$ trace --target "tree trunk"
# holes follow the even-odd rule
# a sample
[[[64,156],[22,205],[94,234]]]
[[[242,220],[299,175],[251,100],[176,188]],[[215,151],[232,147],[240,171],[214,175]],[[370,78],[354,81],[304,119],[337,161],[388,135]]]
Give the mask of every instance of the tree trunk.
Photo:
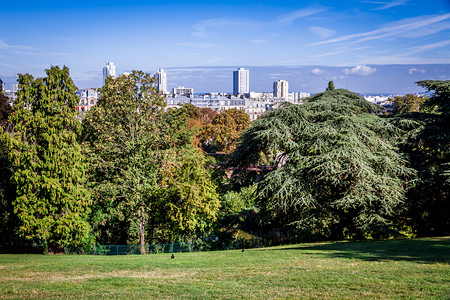
[[[139,217],[140,221],[139,224],[140,238],[141,254],[146,254],[145,243],[145,235],[144,222],[144,218],[142,210],[142,207],[139,211]]]

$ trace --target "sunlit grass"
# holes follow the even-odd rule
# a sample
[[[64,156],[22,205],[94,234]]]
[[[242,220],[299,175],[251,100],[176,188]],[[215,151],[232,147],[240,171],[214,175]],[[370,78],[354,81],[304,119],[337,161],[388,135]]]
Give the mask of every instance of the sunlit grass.
[[[0,255],[0,298],[93,298],[128,299],[157,298],[165,299],[194,298],[198,299],[213,298],[277,299],[282,298],[350,298],[426,298],[445,299],[450,297],[450,237],[442,238],[392,241],[303,244],[260,249],[253,249],[210,252],[184,253],[175,254],[175,259],[170,259],[170,254],[118,256],[38,255]]]

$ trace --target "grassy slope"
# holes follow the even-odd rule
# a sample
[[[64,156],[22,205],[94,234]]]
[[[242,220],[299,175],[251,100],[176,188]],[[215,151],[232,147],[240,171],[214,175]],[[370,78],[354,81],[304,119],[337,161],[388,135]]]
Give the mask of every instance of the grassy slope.
[[[444,299],[450,297],[450,237],[412,240],[342,243],[305,244],[261,249],[257,249],[194,253],[178,253],[172,261],[169,254],[134,256],[88,256],[66,255],[53,256],[35,255],[0,255],[0,298],[131,298],[135,299],[148,298],[265,298],[428,298]]]

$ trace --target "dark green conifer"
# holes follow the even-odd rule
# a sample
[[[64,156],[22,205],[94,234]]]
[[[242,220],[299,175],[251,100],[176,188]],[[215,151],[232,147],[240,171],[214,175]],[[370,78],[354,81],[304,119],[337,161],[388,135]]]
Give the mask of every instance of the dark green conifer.
[[[52,67],[46,71],[47,77],[34,79],[30,74],[19,74],[19,90],[17,94],[17,100],[10,118],[11,127],[7,134],[8,138],[10,160],[13,172],[13,180],[16,187],[17,198],[13,203],[14,211],[20,221],[18,225],[20,234],[48,250],[55,252],[61,251],[63,247],[70,246],[77,247],[89,243],[90,227],[87,221],[90,200],[84,186],[85,182],[85,160],[81,152],[80,146],[77,141],[77,135],[81,128],[81,123],[77,120],[75,107],[78,102],[78,98],[75,94],[76,88],[69,74],[68,68]]]
[[[392,222],[404,198],[406,181],[413,171],[406,167],[406,161],[398,152],[395,139],[400,130],[376,114],[381,108],[368,102],[355,93],[340,89],[328,91],[310,97],[304,105],[287,104],[255,121],[245,133],[235,153],[236,164],[242,168],[258,162],[262,153],[276,158],[274,164],[279,167],[267,174],[258,184],[260,197],[267,200],[265,204],[272,213],[284,222],[305,226],[313,224],[328,232],[332,238],[343,238],[345,232],[350,236],[367,232],[378,232],[382,228],[387,229]]]

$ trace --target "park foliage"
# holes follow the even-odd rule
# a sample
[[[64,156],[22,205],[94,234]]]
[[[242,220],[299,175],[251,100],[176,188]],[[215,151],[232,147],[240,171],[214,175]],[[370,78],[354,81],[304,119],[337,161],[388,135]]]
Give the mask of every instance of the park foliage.
[[[333,239],[356,239],[424,235],[440,235],[449,233],[450,151],[449,123],[450,81],[422,81],[417,83],[428,91],[429,97],[406,96],[394,98],[394,112],[390,114],[351,91],[336,89],[331,81],[326,90],[309,98],[301,105],[285,103],[251,123],[249,117],[242,110],[232,109],[218,113],[213,110],[186,105],[178,109],[169,109],[162,94],[156,90],[154,77],[140,71],[107,80],[101,89],[98,104],[81,116],[75,109],[78,101],[68,68],[51,67],[44,78],[35,79],[29,74],[19,74],[18,98],[11,111],[5,97],[0,93],[0,221],[1,251],[31,251],[60,252],[68,248],[89,248],[94,244],[139,244],[144,254],[146,244],[191,241],[195,240],[208,244],[204,249],[212,249],[244,234],[264,244]]]

